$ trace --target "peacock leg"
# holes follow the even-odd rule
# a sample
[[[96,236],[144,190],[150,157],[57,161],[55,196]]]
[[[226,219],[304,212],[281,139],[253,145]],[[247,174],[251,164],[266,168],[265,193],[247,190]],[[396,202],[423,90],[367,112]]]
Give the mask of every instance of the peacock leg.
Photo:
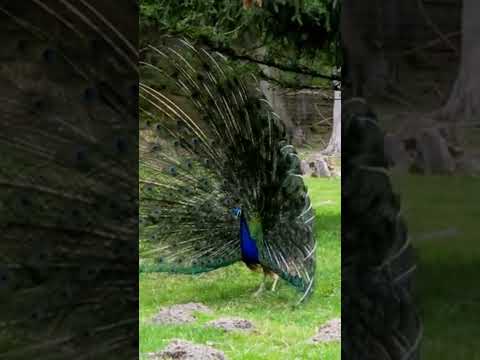
[[[259,296],[265,289],[266,277],[266,275],[265,272],[260,286],[256,292],[254,294],[255,297]]]
[[[273,292],[275,292],[276,286],[278,282],[279,278],[280,277],[276,274],[274,274],[272,275],[274,280],[273,281],[273,282],[271,290]]]

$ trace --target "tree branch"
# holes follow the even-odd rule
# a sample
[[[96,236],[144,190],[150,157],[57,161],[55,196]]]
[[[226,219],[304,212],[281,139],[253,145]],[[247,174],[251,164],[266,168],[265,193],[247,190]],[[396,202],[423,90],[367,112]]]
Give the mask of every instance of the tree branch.
[[[327,90],[331,89],[331,87],[325,86],[320,86],[304,85],[292,82],[282,81],[267,75],[262,71],[261,70],[258,74],[260,78],[269,82],[275,83],[276,84],[283,88],[286,88],[294,90],[301,90],[305,89],[316,90]]]
[[[332,81],[341,79],[340,77],[331,75],[326,75],[322,73],[300,65],[296,66],[290,66],[283,64],[278,63],[264,59],[259,59],[255,57],[245,54],[241,54],[237,53],[234,49],[216,45],[208,42],[210,41],[204,41],[207,39],[202,39],[202,43],[206,46],[212,51],[216,51],[226,56],[236,60],[239,60],[275,68],[282,71],[305,75],[312,76],[310,77],[320,78]]]

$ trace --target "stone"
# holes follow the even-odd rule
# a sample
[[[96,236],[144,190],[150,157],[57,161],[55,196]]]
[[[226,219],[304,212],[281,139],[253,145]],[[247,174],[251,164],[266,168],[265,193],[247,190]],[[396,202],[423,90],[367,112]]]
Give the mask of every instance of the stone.
[[[480,159],[477,159],[472,157],[462,156],[457,161],[457,163],[456,168],[458,173],[477,176],[480,175]]]
[[[448,145],[445,139],[436,128],[428,128],[430,129],[425,129],[417,139],[419,155],[422,169],[425,174],[450,174],[454,172],[455,168],[455,161],[450,153]]]
[[[310,165],[306,160],[302,160],[301,163],[301,169],[302,175],[306,175],[307,176],[311,175],[313,171]]]
[[[314,170],[312,174],[312,176],[317,177],[331,177],[331,173],[330,171],[327,163],[323,157],[318,157],[313,161],[314,165]]]

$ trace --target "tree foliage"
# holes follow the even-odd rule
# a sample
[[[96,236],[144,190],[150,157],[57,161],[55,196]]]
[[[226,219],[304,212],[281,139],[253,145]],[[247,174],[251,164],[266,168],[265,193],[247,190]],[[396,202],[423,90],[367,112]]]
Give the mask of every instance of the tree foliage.
[[[245,10],[242,0],[141,0],[141,10],[140,23],[143,40],[150,42],[160,33],[178,34],[230,54],[238,54],[245,61],[261,47],[267,51],[261,60],[271,65],[282,64],[283,68],[302,69],[296,73],[303,75],[283,75],[284,80],[295,81],[309,72],[313,75],[320,72],[330,76],[332,66],[337,59],[336,48],[338,36],[338,11],[333,10],[333,0],[263,0],[261,7],[255,5]]]

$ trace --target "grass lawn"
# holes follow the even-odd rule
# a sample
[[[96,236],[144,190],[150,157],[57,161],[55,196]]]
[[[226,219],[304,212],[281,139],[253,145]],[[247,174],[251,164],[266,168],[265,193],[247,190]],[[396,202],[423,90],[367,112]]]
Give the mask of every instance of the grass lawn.
[[[422,346],[422,359],[442,359],[471,360],[480,359],[480,344],[478,340],[480,325],[480,255],[479,232],[480,210],[479,199],[480,179],[471,177],[458,177],[409,176],[395,179],[396,186],[402,197],[402,205],[414,246],[417,250],[419,264],[416,279],[417,292],[421,315],[424,323],[424,340]]]
[[[160,274],[140,274],[140,350],[141,354],[162,350],[173,338],[180,338],[198,343],[208,344],[223,351],[230,360],[301,360],[312,359],[332,360],[340,359],[340,343],[336,342],[317,345],[309,344],[308,340],[315,334],[317,328],[329,319],[341,317],[340,292],[341,287],[340,206],[340,180],[311,178],[307,180],[311,198],[317,214],[315,231],[318,243],[317,254],[317,279],[315,292],[308,302],[294,309],[292,306],[298,298],[298,293],[284,282],[280,282],[276,293],[265,292],[258,299],[251,296],[260,284],[262,275],[250,271],[241,263],[209,273],[195,276]],[[214,311],[214,315],[201,315],[196,323],[178,326],[162,326],[149,324],[149,320],[163,306],[189,302],[202,302]],[[204,328],[205,322],[222,316],[231,316],[240,317],[253,321],[256,327],[256,332],[244,334],[240,333],[225,333],[220,330]]]

